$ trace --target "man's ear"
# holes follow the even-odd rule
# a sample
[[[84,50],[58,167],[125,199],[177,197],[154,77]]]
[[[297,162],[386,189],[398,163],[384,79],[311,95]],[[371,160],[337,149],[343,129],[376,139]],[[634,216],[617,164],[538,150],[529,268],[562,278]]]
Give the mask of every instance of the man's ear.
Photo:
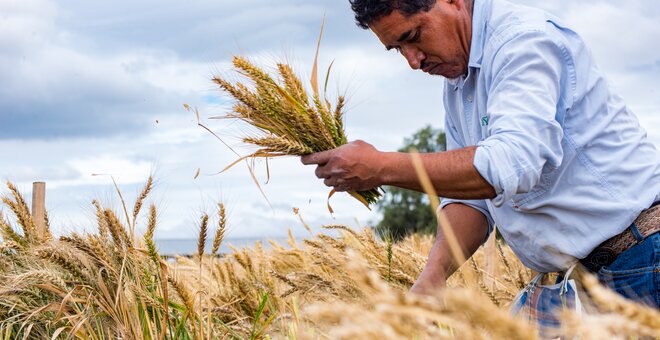
[[[447,0],[445,1],[449,4],[451,4],[460,8],[464,8],[470,6],[470,2],[474,0]]]

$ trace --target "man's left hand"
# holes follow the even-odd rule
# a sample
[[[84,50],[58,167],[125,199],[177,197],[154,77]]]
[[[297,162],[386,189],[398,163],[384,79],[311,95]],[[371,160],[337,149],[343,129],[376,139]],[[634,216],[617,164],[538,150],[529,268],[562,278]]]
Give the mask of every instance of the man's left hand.
[[[324,184],[335,189],[337,191],[364,191],[376,188],[382,184],[380,178],[383,166],[383,153],[374,148],[373,146],[361,140],[357,140],[344,145],[332,150],[324,151],[301,157],[301,162],[306,165],[316,164],[317,168],[315,173],[318,178],[324,179]]]

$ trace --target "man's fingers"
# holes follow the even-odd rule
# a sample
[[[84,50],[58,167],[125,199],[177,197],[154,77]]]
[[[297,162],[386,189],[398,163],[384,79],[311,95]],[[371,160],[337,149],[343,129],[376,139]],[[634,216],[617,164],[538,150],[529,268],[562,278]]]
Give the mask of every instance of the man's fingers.
[[[345,182],[343,179],[334,177],[329,177],[324,180],[324,184],[327,186],[337,187],[338,186],[345,186]]]
[[[315,153],[309,155],[301,156],[301,162],[305,165],[317,164],[322,165],[328,162],[329,159],[332,154],[333,150],[327,150],[329,151],[324,151]]]
[[[312,162],[313,158],[313,154],[309,155],[305,155],[301,156],[300,161],[301,159],[302,164],[306,165],[313,164]]]
[[[316,169],[315,172],[315,176],[316,174],[317,178],[326,178],[330,177],[326,170],[324,166],[319,165]]]
[[[324,179],[324,184],[329,187],[333,187],[337,192],[343,192],[351,190],[349,185],[348,185],[344,179],[335,177],[329,177]]]

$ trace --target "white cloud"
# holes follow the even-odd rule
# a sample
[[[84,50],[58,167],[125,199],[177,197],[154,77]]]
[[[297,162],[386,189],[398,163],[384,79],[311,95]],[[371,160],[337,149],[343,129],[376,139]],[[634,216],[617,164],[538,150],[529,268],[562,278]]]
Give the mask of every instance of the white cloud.
[[[71,160],[69,165],[76,171],[81,174],[80,178],[73,181],[54,182],[53,187],[62,186],[87,185],[93,184],[104,185],[107,183],[107,179],[100,178],[104,176],[112,176],[118,184],[131,184],[144,182],[152,170],[152,164],[143,161],[135,162],[126,159],[114,158],[110,156],[103,156],[94,158]]]
[[[624,71],[630,71],[640,66],[655,65],[660,58],[657,48],[653,48],[660,40],[660,28],[657,17],[649,17],[644,14],[646,6],[633,6],[634,1],[625,3],[589,2],[577,2],[566,17],[566,21],[572,24],[576,31],[579,32],[597,56],[601,66],[609,70]]]
[[[15,138],[38,138],[47,139],[77,136],[114,135],[125,133],[134,134],[145,127],[155,114],[162,116],[176,113],[186,99],[199,99],[210,86],[210,81],[204,78],[210,73],[211,65],[179,60],[172,52],[151,50],[146,47],[115,51],[108,54],[99,54],[75,43],[81,32],[69,32],[55,24],[60,13],[51,2],[28,1],[20,5],[15,2],[3,3],[8,13],[0,17],[0,62],[0,78],[4,79],[0,91],[0,139]]]
[[[308,78],[322,13],[328,13],[320,63],[322,69],[336,59],[330,84],[331,93],[348,93],[347,133],[351,139],[362,138],[387,151],[399,148],[403,138],[429,122],[440,128],[443,121],[442,80],[411,71],[401,56],[386,51],[372,34],[355,27],[347,1],[313,1],[300,5],[299,1],[287,0],[274,4],[265,0],[180,2],[173,0],[95,2],[81,1],[12,0],[0,2],[0,124],[0,148],[3,152],[0,177],[18,182],[28,193],[31,180],[48,181],[47,203],[57,231],[93,229],[94,216],[89,203],[94,197],[113,207],[119,207],[110,179],[89,176],[93,173],[113,173],[129,203],[153,170],[159,183],[150,199],[160,207],[158,237],[194,237],[201,211],[212,213],[217,202],[223,200],[230,210],[230,236],[285,235],[287,227],[306,233],[290,209],[297,206],[311,227],[332,223],[354,224],[356,216],[362,223],[379,218],[377,212],[369,212],[350,196],[339,194],[331,199],[336,220],[326,210],[327,189],[313,174],[314,168],[301,166],[297,158],[276,159],[270,162],[271,181],[262,186],[274,208],[269,208],[242,163],[224,174],[210,176],[237,158],[212,136],[197,126],[193,115],[182,108],[183,102],[200,108],[203,117],[226,114],[227,105],[209,80],[212,73],[228,74],[231,53],[248,54],[261,65],[286,58]],[[655,117],[660,109],[660,90],[655,86],[660,73],[657,48],[660,12],[641,0],[622,3],[608,0],[535,2],[569,22],[584,37],[613,86],[626,98],[655,142],[660,141],[660,125]],[[241,153],[249,151],[240,144],[242,130],[230,122],[204,120],[206,124]],[[264,162],[257,162],[257,175],[261,184],[265,182]],[[198,167],[203,175],[192,179]]]
[[[25,51],[35,47],[46,40],[51,34],[53,27],[52,21],[57,12],[53,2],[46,0],[12,0],[0,2],[0,56],[9,60],[9,57],[21,57]]]

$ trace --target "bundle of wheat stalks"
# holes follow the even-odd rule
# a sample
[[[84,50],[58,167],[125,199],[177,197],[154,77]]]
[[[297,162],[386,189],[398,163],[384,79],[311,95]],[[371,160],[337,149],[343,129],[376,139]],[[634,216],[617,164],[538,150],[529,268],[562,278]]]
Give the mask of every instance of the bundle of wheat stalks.
[[[216,339],[221,338],[358,339],[448,339],[533,339],[538,337],[536,327],[509,315],[506,305],[533,275],[516,260],[509,248],[493,241],[489,251],[481,250],[449,280],[449,287],[435,297],[412,296],[406,293],[424,266],[433,238],[414,236],[397,243],[378,241],[370,229],[358,231],[342,226],[327,226],[341,235],[334,237],[321,234],[300,243],[290,235],[288,246],[271,242],[269,251],[259,242],[252,248],[234,249],[228,254],[217,256],[227,225],[224,205],[219,205],[215,219],[205,214],[200,218],[198,248],[193,258],[178,257],[173,261],[165,261],[158,254],[153,238],[158,216],[153,203],[145,213],[141,209],[152,187],[150,179],[130,211],[125,207],[120,215],[94,201],[97,213],[96,232],[63,236],[55,239],[50,232],[38,233],[25,201],[13,185],[2,201],[13,213],[12,221],[0,218],[0,339],[28,338],[47,339]],[[642,337],[660,337],[660,315],[657,311],[628,301],[598,285],[594,278],[586,277],[584,283],[595,303],[595,308],[587,314],[566,313],[561,332],[568,338],[599,339]],[[206,252],[205,245],[210,233],[214,234],[211,252]],[[133,234],[143,223],[146,231],[140,238]]]
[[[334,109],[328,99],[320,97],[317,80],[317,64],[315,60],[311,81],[313,90],[311,97],[307,92],[300,79],[289,65],[284,63],[277,64],[279,82],[244,57],[234,56],[233,61],[234,68],[251,83],[247,85],[238,81],[234,84],[221,77],[217,76],[212,79],[225,92],[237,101],[233,108],[233,113],[221,117],[239,119],[259,129],[256,135],[243,138],[243,142],[261,147],[258,151],[240,159],[227,168],[246,158],[257,157],[300,156],[333,149],[347,143],[343,122],[344,96],[339,96]],[[354,197],[367,206],[376,202],[381,195],[380,188],[366,191],[348,192]],[[326,76],[325,88],[328,83]]]

